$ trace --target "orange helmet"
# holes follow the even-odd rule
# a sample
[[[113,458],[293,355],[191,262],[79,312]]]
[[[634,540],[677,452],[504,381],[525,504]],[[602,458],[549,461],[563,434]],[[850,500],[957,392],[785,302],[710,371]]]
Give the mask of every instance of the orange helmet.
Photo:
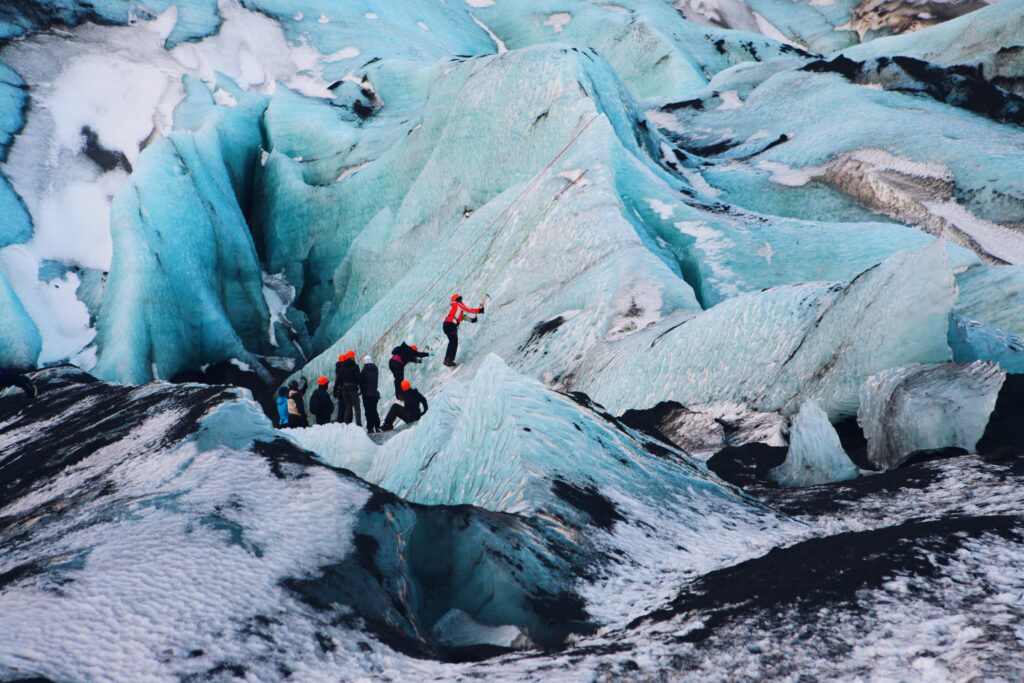
[[[454,302],[462,299],[462,297],[458,294],[453,294],[451,297],[450,301]]]
[[[345,357],[354,359],[355,358],[355,354],[354,350],[348,350]]]
[[[403,380],[401,383],[401,389],[404,391],[408,390],[411,388],[411,384],[409,380]]]
[[[323,386],[327,385],[328,384],[328,380],[326,377],[322,376],[320,377],[319,377],[317,381],[318,385]]]
[[[410,346],[413,350],[418,351],[418,346],[414,344]]]
[[[342,353],[344,354],[339,354],[338,359],[339,362],[341,362],[345,360],[346,356],[346,354]]]

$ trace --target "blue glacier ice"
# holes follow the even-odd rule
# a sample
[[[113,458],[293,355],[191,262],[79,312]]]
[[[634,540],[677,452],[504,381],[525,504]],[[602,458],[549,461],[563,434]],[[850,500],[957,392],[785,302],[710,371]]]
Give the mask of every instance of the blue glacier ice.
[[[795,413],[806,400],[813,399],[834,419],[851,416],[857,412],[859,386],[868,377],[885,368],[909,362],[937,362],[951,359],[947,341],[948,317],[957,293],[942,241],[937,240],[918,251],[898,253],[844,285],[840,283],[780,287],[732,298],[696,316],[674,316],[605,348],[603,353],[573,378],[573,385],[616,412],[638,407],[650,407],[662,400],[673,399],[690,406],[719,401],[745,402],[757,410]],[[658,358],[639,383],[636,362],[646,355]]]
[[[9,147],[14,137],[21,129],[24,124],[24,109],[27,103],[26,85],[23,79],[6,64],[0,61],[0,162],[6,161]],[[31,234],[31,219],[21,199],[14,191],[6,175],[0,171],[0,215],[4,216],[0,222],[0,248],[9,244],[27,241]]]
[[[789,436],[789,446],[784,463],[771,471],[771,477],[782,486],[795,487],[813,486],[847,480],[857,477],[860,472],[844,451],[837,433],[824,410],[811,400],[804,403],[792,419]]]
[[[867,459],[879,469],[894,469],[917,451],[957,447],[972,452],[984,432],[1007,373],[993,363],[976,361],[971,363],[911,364],[890,368],[870,377],[860,389],[860,407],[856,417],[867,438]]]
[[[35,367],[42,347],[42,340],[38,329],[25,310],[21,302],[0,270],[0,366],[23,368]]]
[[[1008,373],[1024,374],[1024,337],[955,313],[951,315],[948,339],[953,355],[953,360],[958,362],[991,361]]]
[[[991,266],[989,267],[969,268],[957,274],[958,296],[954,311],[963,317],[978,321],[1016,335],[1024,335],[1024,267],[1014,266]]]
[[[145,149],[138,172],[118,192],[112,208],[115,254],[101,309],[98,342],[101,351],[94,372],[101,377],[136,383],[171,376],[196,364],[235,357],[259,367],[252,353],[268,348],[268,310],[263,296],[260,264],[240,205],[246,205],[261,138],[258,122],[266,103],[265,97],[244,94],[226,80],[218,85],[239,100],[234,108],[218,107],[206,85],[191,79],[186,84],[188,95],[175,111],[177,132]]]
[[[1023,0],[884,0],[442,0],[53,0],[0,6],[0,364],[38,365],[39,397],[0,396],[0,679],[520,680],[781,679],[1021,678],[1022,599],[1020,433],[1014,418],[1024,360]],[[381,370],[379,410],[393,402],[387,359],[402,340],[433,354],[405,371],[432,406],[420,422],[381,436],[339,423],[276,431],[264,414],[268,396],[287,379],[330,377],[340,351],[371,355]],[[454,292],[487,311],[461,327],[457,368],[442,367],[442,321]],[[873,467],[895,470],[914,452],[948,448],[980,452],[859,478],[858,417]],[[252,390],[185,382],[195,380],[243,383]]]

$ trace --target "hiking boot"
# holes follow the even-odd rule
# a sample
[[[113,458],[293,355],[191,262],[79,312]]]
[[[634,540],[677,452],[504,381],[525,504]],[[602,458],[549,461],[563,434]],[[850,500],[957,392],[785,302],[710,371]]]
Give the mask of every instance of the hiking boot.
[[[443,363],[444,366],[449,367],[455,367],[457,364],[455,362],[446,360]]]

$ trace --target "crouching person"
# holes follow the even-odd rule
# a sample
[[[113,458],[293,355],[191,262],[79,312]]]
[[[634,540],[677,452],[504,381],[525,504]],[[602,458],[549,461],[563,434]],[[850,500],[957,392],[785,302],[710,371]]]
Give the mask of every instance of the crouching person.
[[[408,380],[403,380],[401,384],[402,394],[400,400],[405,404],[396,403],[392,405],[387,414],[381,431],[388,431],[392,429],[396,418],[402,419],[405,423],[410,424],[419,420],[428,410],[427,401],[411,384]]]

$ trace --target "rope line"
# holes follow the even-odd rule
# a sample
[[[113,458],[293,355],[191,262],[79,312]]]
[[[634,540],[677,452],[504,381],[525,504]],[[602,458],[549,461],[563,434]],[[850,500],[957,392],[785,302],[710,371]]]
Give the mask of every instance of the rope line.
[[[370,346],[367,352],[372,355],[373,350],[398,327],[401,322],[414,310],[427,295],[476,245],[498,221],[505,215],[505,219],[496,231],[484,251],[485,256],[470,273],[475,272],[484,261],[490,258],[489,251],[514,214],[515,209],[520,205],[525,197],[541,180],[545,175],[599,116],[595,115],[580,129],[548,164],[533,179],[502,212],[497,215],[488,225],[470,244],[423,292],[381,336]],[[577,181],[573,181],[570,185],[562,190],[556,197],[557,198]],[[577,179],[582,178],[582,173]]]
[[[528,228],[515,249],[495,272],[482,288],[485,293],[484,301],[486,301],[488,289],[495,283],[497,279],[507,268],[532,234],[543,221],[559,199],[582,179],[588,171],[584,170],[564,188],[556,194],[523,225]],[[456,291],[462,287],[481,266],[492,258],[493,254],[488,253],[455,287]],[[429,341],[434,340],[433,333],[437,326],[436,320],[424,337]]]

